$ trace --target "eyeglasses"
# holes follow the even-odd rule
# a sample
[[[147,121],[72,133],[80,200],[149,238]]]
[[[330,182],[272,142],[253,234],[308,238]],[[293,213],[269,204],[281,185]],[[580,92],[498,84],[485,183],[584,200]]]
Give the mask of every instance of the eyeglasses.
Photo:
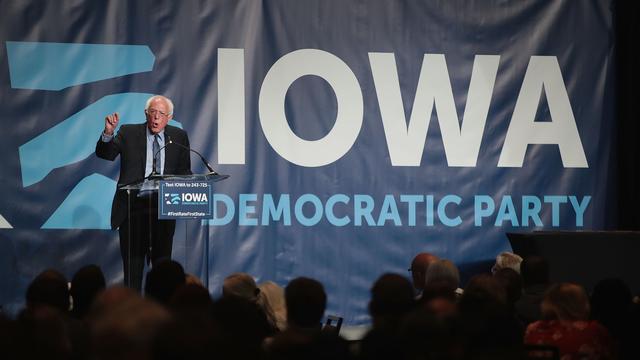
[[[160,116],[165,117],[169,116],[170,115],[166,113],[155,109],[154,109],[151,108],[146,110],[147,114],[153,116],[157,114]]]

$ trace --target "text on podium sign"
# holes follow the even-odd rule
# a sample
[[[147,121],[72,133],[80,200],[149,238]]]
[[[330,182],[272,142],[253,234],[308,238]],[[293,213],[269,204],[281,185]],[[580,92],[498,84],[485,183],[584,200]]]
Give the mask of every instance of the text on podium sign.
[[[210,219],[213,217],[211,200],[212,196],[212,185],[210,181],[187,180],[164,180],[159,182],[159,194],[158,199],[159,219]]]

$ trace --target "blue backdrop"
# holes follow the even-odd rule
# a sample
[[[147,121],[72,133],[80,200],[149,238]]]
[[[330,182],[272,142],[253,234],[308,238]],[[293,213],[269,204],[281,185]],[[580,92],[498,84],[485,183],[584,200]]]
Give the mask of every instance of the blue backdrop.
[[[348,324],[365,323],[370,284],[384,271],[404,274],[414,254],[425,250],[450,259],[463,268],[494,258],[498,252],[510,249],[504,232],[543,229],[603,229],[612,225],[615,194],[613,50],[612,1],[277,1],[0,1],[0,119],[4,130],[0,150],[0,303],[11,312],[21,308],[27,283],[44,268],[55,267],[70,277],[82,264],[98,263],[112,284],[123,279],[116,232],[108,229],[111,202],[119,167],[92,154],[107,113],[119,111],[123,124],[144,122],[143,103],[153,93],[165,94],[175,102],[175,124],[188,131],[192,147],[203,153],[219,171],[232,177],[216,185],[216,217],[208,222],[180,221],[175,238],[173,257],[198,276],[217,294],[224,276],[242,270],[262,281],[271,280],[283,285],[296,276],[311,276],[323,282],[329,297],[328,312],[344,316]],[[194,172],[206,171],[194,157]]]

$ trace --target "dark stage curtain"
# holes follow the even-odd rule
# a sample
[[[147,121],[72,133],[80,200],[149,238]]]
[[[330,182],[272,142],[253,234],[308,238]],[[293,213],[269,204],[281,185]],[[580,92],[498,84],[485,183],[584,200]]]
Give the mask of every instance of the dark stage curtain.
[[[618,169],[618,230],[640,230],[640,212],[638,208],[640,201],[640,175],[638,170],[640,157],[640,118],[639,114],[640,106],[640,95],[637,90],[640,85],[640,53],[638,49],[640,45],[640,4],[635,1],[616,1],[614,5],[614,14],[616,43],[617,79],[617,101],[616,105],[618,128],[618,139],[617,143],[618,161],[616,165]]]

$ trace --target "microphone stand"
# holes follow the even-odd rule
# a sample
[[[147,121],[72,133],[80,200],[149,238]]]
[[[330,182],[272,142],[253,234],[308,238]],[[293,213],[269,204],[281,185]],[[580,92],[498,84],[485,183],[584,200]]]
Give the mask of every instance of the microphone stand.
[[[194,153],[198,155],[201,161],[206,167],[209,171],[209,173],[205,175],[208,176],[212,176],[219,175],[206,160],[202,154],[201,154],[197,151],[191,148],[177,142],[173,142],[169,136],[167,134],[167,138],[168,140],[167,145],[169,144],[173,144],[178,146],[184,149]],[[154,159],[155,161],[155,156]]]

